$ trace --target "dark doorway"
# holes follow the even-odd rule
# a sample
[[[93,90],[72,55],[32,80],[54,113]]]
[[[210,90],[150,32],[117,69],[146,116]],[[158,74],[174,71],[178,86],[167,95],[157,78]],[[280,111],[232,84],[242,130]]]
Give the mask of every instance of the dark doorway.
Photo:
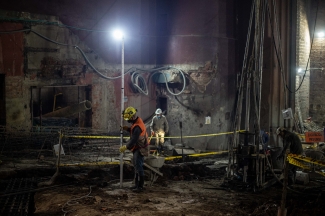
[[[92,117],[92,113],[91,109],[85,109],[91,101],[91,86],[80,86],[69,85],[65,86],[45,86],[37,88],[32,88],[32,106],[33,126],[55,126],[78,127],[91,127]],[[84,106],[80,106],[80,112],[79,109],[78,104],[84,104],[86,100],[88,103]],[[64,109],[64,112],[60,112],[61,109]]]
[[[159,109],[160,107],[163,112],[165,116],[166,114],[167,116],[167,98],[165,97],[159,97],[158,106]]]
[[[5,76],[4,74],[0,74],[0,125],[6,125],[6,111],[5,94]]]

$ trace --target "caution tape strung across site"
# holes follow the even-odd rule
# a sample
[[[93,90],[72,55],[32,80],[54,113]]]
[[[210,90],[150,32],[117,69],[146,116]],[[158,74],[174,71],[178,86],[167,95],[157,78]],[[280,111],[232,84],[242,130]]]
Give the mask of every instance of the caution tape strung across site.
[[[77,166],[97,166],[112,165],[117,165],[121,163],[118,161],[113,161],[111,162],[91,162],[81,163],[65,164],[60,164],[60,167]],[[129,164],[131,162],[125,161],[123,163]]]
[[[298,160],[309,163],[316,165],[323,166],[325,167],[325,162],[323,161],[318,160],[311,158],[300,155],[292,154],[288,154],[287,158],[288,158],[290,164],[290,160],[293,159]],[[294,162],[293,165],[295,165]]]
[[[60,164],[60,167],[75,166],[97,166],[112,165],[116,165],[120,164],[120,161],[115,161],[107,162],[104,161],[100,162],[90,162],[82,163],[64,164]],[[184,155],[184,156],[189,157],[199,157],[212,155],[216,155],[226,153],[229,151],[220,151],[218,152],[211,152],[192,154],[188,155]],[[165,160],[170,160],[179,159],[183,157],[181,156],[171,156],[169,157],[165,157]],[[125,161],[122,163],[131,164],[129,163],[131,162],[123,160]]]
[[[186,155],[183,156],[190,157],[200,157],[204,156],[215,155],[229,152],[227,151],[221,151],[217,152],[213,152],[201,153]],[[182,158],[182,156],[172,156],[168,157],[165,157],[165,160],[170,160]]]
[[[180,136],[175,136],[163,137],[166,138],[172,139],[189,138],[195,138],[204,137],[217,136],[233,134],[235,132],[221,132],[223,133],[205,134],[198,135]],[[65,138],[85,139],[120,139],[120,136],[94,136],[76,135],[64,135]],[[243,130],[239,130],[241,131],[236,131],[239,132],[243,132]],[[155,137],[151,137],[155,139],[157,138]],[[129,136],[125,136],[126,138]]]
[[[323,161],[318,160],[311,158],[300,155],[293,154],[289,154],[288,153],[287,158],[289,162],[289,163],[293,165],[301,168],[307,170],[312,170],[321,175],[325,176],[325,173],[322,171],[314,170],[316,168],[315,167],[309,166],[303,163],[308,163],[313,165],[317,165],[320,166],[325,167],[325,162]]]
[[[303,169],[310,169],[310,167],[293,158],[288,156],[288,159],[289,163],[295,166],[299,167]]]

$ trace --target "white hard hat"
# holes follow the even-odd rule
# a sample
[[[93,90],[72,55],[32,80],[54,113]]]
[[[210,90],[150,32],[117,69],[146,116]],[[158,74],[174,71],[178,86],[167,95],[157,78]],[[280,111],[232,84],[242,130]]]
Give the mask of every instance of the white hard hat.
[[[159,108],[158,108],[155,113],[156,114],[162,114],[162,110]]]
[[[278,129],[277,127],[276,134],[279,135],[283,130],[283,128],[279,127]]]

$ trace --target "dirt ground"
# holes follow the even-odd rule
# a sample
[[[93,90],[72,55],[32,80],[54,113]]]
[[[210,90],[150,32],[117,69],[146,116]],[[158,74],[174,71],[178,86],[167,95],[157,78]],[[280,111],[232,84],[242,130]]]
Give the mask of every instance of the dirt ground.
[[[146,180],[144,192],[139,193],[135,193],[128,189],[131,185],[131,180],[125,180],[122,189],[119,185],[119,179],[114,179],[102,170],[94,170],[80,175],[62,175],[58,182],[60,186],[35,193],[36,216],[75,215],[73,216],[126,215],[144,216],[149,215],[179,216],[204,215],[277,215],[277,210],[281,202],[282,186],[278,184],[260,191],[254,192],[248,188],[235,188],[229,185],[225,185],[223,179],[225,171],[216,173],[212,176],[200,177],[196,174],[192,175],[185,175],[181,178],[170,179],[161,177],[150,187]],[[287,196],[286,203],[288,211],[287,215],[325,215],[325,211],[323,206],[325,199],[324,190],[324,184],[307,188],[298,187],[294,189],[299,193],[289,191]],[[190,178],[184,178],[184,176],[193,176]]]

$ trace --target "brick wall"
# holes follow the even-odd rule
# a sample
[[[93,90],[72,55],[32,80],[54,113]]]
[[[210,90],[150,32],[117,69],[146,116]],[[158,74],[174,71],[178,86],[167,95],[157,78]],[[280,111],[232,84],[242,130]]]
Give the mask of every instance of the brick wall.
[[[325,68],[325,38],[318,37],[318,33],[322,31],[324,32],[325,16],[325,1],[319,1],[319,4],[316,23],[315,34],[313,43],[310,58],[310,89],[309,96],[310,94],[309,109],[309,114],[312,118],[317,124],[325,126],[325,103],[324,99],[325,87],[324,82],[325,84],[325,71],[320,69],[315,68]],[[316,8],[312,10],[313,17],[311,15],[311,21],[314,25],[314,21],[316,13]]]
[[[299,68],[306,69],[306,67],[309,55],[311,42],[307,13],[308,15],[307,6],[308,1],[304,0],[297,0],[297,38],[296,45],[297,43],[296,52],[296,63],[297,69]],[[299,97],[296,97],[296,102],[299,103],[302,119],[306,119],[309,115],[309,99],[310,77],[310,73],[308,70],[301,86],[299,90]],[[298,75],[297,77],[296,88],[298,88],[299,84]],[[301,80],[303,79],[299,78],[301,82]]]

